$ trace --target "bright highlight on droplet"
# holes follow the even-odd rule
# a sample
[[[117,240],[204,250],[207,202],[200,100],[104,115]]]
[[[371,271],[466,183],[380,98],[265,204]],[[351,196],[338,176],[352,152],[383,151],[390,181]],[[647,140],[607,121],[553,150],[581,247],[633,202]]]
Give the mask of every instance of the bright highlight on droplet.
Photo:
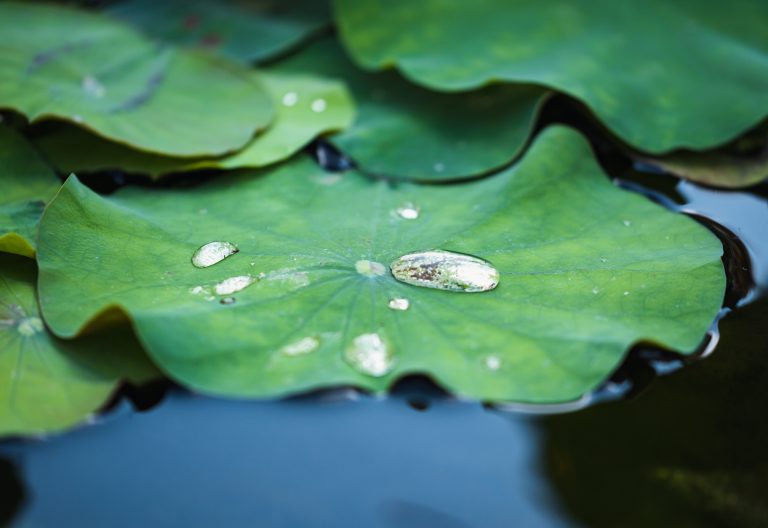
[[[192,257],[192,263],[195,267],[204,268],[211,266],[218,263],[239,251],[235,245],[228,242],[219,241],[216,241],[205,244],[196,250]]]
[[[298,101],[298,95],[294,92],[288,92],[283,95],[282,101],[282,105],[289,107],[294,106]]]
[[[81,85],[83,91],[87,94],[94,97],[99,98],[103,98],[106,93],[106,88],[94,77],[90,75],[87,75],[83,77]]]
[[[323,99],[314,99],[316,100],[312,101],[311,106],[312,111],[317,112],[317,113],[322,112],[327,108],[327,104],[325,100]]]
[[[381,276],[386,274],[386,267],[382,264],[378,262],[367,260],[358,260],[355,264],[355,268],[358,273],[370,277]]]
[[[281,353],[288,356],[299,356],[308,354],[314,351],[319,347],[320,343],[319,338],[312,336],[306,337],[294,342],[286,345],[280,349]]]
[[[361,373],[375,377],[380,377],[385,375],[391,371],[394,363],[394,360],[388,347],[379,334],[375,333],[367,333],[355,337],[350,345],[345,352],[345,358],[348,363]]]
[[[413,220],[417,219],[420,215],[420,209],[411,203],[407,203],[397,209],[396,210],[396,214],[400,217],[407,220]]]
[[[500,278],[498,270],[490,263],[482,259],[468,255],[439,250],[434,250],[404,255],[391,263],[390,268],[394,277],[401,282],[417,286],[459,292],[482,292],[492,290],[498,285]]]
[[[389,300],[388,307],[393,310],[402,311],[408,310],[410,306],[410,301],[406,298],[394,298]]]
[[[213,289],[215,294],[220,296],[225,295],[231,295],[243,290],[258,280],[258,279],[248,275],[237,276],[226,279],[215,285]]]
[[[485,364],[487,368],[494,371],[499,369],[501,366],[501,359],[496,356],[489,356],[485,358]]]
[[[20,320],[17,324],[16,329],[19,334],[25,337],[30,337],[44,330],[44,324],[40,318],[36,317],[27,317]]]

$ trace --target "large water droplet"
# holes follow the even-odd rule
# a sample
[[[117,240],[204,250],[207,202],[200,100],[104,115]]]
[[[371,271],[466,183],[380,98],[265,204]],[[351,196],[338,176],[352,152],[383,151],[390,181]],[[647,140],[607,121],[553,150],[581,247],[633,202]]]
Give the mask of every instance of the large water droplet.
[[[388,303],[388,307],[393,310],[402,311],[408,310],[410,305],[410,301],[406,298],[391,298]]]
[[[378,333],[369,333],[356,336],[345,352],[345,359],[356,369],[364,374],[375,377],[380,377],[385,375],[390,372],[394,364],[394,360],[387,345]]]
[[[416,286],[460,292],[482,292],[494,289],[499,283],[499,271],[488,262],[482,259],[468,255],[439,250],[407,254],[392,262],[390,266],[393,276],[399,281]]]
[[[313,335],[308,337],[305,337],[294,342],[286,345],[280,349],[281,353],[288,356],[297,356],[309,354],[314,351],[319,347],[320,343],[319,339]]]
[[[419,208],[414,205],[410,203],[406,203],[395,211],[398,216],[404,219],[409,220],[414,220],[418,218],[420,214]]]
[[[37,333],[44,331],[44,325],[41,319],[37,317],[27,317],[20,320],[19,321],[16,328],[17,328],[18,333],[25,337],[30,337]]]
[[[219,296],[226,295],[231,295],[244,289],[259,280],[249,275],[245,275],[243,276],[239,276],[231,277],[222,281],[214,286],[214,293]]]
[[[192,263],[195,267],[204,268],[214,265],[239,251],[237,247],[232,243],[220,241],[215,241],[205,244],[196,250],[192,257]]]
[[[367,260],[358,260],[355,264],[355,268],[357,272],[363,275],[371,277],[386,275],[386,267],[382,264],[378,262]]]

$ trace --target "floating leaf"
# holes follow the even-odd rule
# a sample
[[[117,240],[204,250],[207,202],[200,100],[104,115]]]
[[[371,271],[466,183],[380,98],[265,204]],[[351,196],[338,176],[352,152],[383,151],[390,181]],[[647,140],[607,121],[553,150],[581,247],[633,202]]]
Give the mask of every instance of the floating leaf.
[[[139,336],[157,362],[176,379],[205,392],[241,396],[271,396],[338,384],[353,384],[381,392],[403,373],[426,372],[454,391],[475,398],[545,402],[570,400],[595,387],[616,367],[629,345],[644,338],[688,353],[695,349],[721,305],[725,281],[717,237],[695,222],[612,185],[598,167],[585,140],[573,130],[555,126],[542,133],[521,163],[493,177],[454,186],[390,185],[354,174],[327,174],[302,157],[269,172],[244,172],[184,190],[125,188],[110,197],[100,197],[71,177],[43,215],[39,253],[41,302],[46,320],[58,335],[71,337],[110,307],[120,306],[132,319]],[[421,287],[398,281],[390,274],[389,265],[405,255],[431,249],[479,257],[499,272],[499,285],[490,291],[470,293]],[[217,264],[200,270],[190,260],[200,247],[212,241],[232,243],[239,251]],[[458,267],[456,277],[478,276],[454,258],[444,264]],[[423,266],[421,280],[439,280],[441,268]],[[419,210],[417,217],[397,213],[405,205]]]
[[[35,272],[33,263],[20,257],[0,254],[0,375],[3,381],[0,385],[0,435],[19,434],[36,434],[66,429],[84,420],[107,400],[117,386],[120,378],[142,383],[160,374],[146,358],[128,328],[118,329],[107,335],[94,334],[74,341],[61,341],[48,332],[40,318],[35,297]]]
[[[749,134],[726,146],[713,150],[700,152],[687,150],[678,151],[662,156],[655,157],[630,151],[629,155],[637,161],[650,165],[668,173],[690,180],[708,185],[729,188],[738,188],[751,186],[768,179],[768,126],[763,126],[753,134]]]
[[[389,72],[374,74],[361,71],[350,63],[334,39],[326,39],[273,66],[273,72],[307,72],[343,79],[351,89],[358,105],[358,117],[352,126],[329,139],[367,172],[419,180],[447,180],[474,176],[502,166],[518,155],[528,139],[538,111],[548,92],[538,87],[522,86],[494,86],[464,94],[440,94],[410,84],[397,74]]]
[[[271,0],[246,3],[241,0],[166,0],[159,2],[152,0],[122,0],[108,7],[109,13],[136,26],[153,37],[181,45],[191,45],[214,49],[218,53],[242,62],[259,61],[287,51],[330,25],[330,13],[326,0]]]
[[[433,0],[414,3],[407,0],[336,0],[337,20],[343,41],[358,62],[369,69],[395,65],[407,78],[431,88],[450,91],[472,89],[494,81],[534,83],[558,89],[583,101],[616,134],[642,151],[660,153],[677,147],[710,148],[730,140],[762,120],[768,113],[768,34],[765,30],[768,2],[741,0],[729,3],[727,9],[714,2],[683,1],[621,2],[602,0],[587,3],[486,0]]]
[[[49,166],[45,164],[38,154],[23,136],[8,126],[0,124],[0,252],[8,252],[30,257],[34,257],[37,225],[46,202],[53,196],[60,186],[61,182]]]
[[[255,132],[269,124],[273,114],[271,102],[261,86],[254,82],[245,68],[217,61],[202,54],[177,50],[148,41],[131,29],[106,17],[69,8],[29,3],[2,2],[0,11],[0,107],[17,109],[33,121],[48,118],[58,118],[71,121],[116,141],[144,150],[178,156],[217,155],[238,149],[247,143]]]
[[[243,150],[221,158],[203,158],[195,159],[164,156],[141,152],[72,127],[62,127],[37,139],[36,145],[54,165],[64,172],[98,171],[108,169],[120,169],[131,173],[144,174],[157,177],[163,174],[206,168],[261,167],[284,159],[292,155],[321,133],[346,128],[354,118],[354,104],[344,85],[337,81],[310,76],[271,74],[258,74],[260,79],[278,105],[276,118],[270,128],[255,137]]]

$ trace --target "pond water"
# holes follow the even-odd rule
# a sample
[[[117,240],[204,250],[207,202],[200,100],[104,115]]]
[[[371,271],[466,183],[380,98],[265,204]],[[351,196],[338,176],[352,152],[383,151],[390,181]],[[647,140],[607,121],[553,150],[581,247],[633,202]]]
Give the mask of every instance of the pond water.
[[[149,410],[138,411],[128,399],[120,399],[95,424],[46,440],[11,440],[0,443],[0,523],[18,527],[226,526],[313,527],[498,527],[623,526],[731,527],[768,525],[768,453],[768,421],[764,420],[768,399],[768,298],[764,299],[768,287],[768,202],[765,188],[746,192],[716,191],[666,179],[647,192],[661,200],[677,200],[680,209],[712,219],[740,238],[747,253],[734,259],[755,284],[732,312],[720,322],[720,341],[712,355],[671,373],[643,361],[629,362],[621,372],[628,388],[615,391],[622,399],[567,413],[542,415],[490,408],[453,399],[421,378],[403,380],[388,398],[378,399],[347,389],[270,402],[225,401],[202,397],[171,387],[162,398],[150,391],[132,399]],[[628,186],[654,179],[629,178]]]

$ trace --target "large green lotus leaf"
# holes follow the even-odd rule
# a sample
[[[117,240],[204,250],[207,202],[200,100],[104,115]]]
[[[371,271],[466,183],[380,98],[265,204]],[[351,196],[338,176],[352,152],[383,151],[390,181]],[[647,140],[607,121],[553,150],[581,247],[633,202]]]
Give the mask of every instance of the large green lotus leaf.
[[[284,159],[292,155],[321,133],[345,128],[353,121],[355,114],[354,102],[343,84],[338,81],[311,76],[309,75],[257,74],[275,101],[289,102],[279,104],[274,122],[267,130],[258,135],[239,152],[219,158],[198,158],[194,159],[165,156],[138,151],[73,127],[62,127],[38,138],[35,144],[61,172],[88,172],[109,169],[119,169],[132,173],[147,174],[154,177],[169,173],[211,168],[261,167]]]
[[[495,81],[535,83],[561,90],[583,101],[614,133],[641,150],[657,153],[680,147],[705,149],[727,142],[768,115],[768,33],[764,27],[768,16],[768,3],[758,0],[736,0],[723,9],[723,4],[712,0],[629,2],[602,0],[588,2],[516,0],[427,0],[419,2],[404,0],[336,0],[335,8],[342,39],[356,60],[368,69],[395,66],[413,81],[438,90],[467,90]]]
[[[49,334],[40,318],[35,295],[35,265],[30,261],[16,256],[0,254],[0,375],[4,381],[0,384],[0,435],[19,434],[35,434],[66,429],[82,421],[104,404],[123,378],[139,383],[160,375],[144,354],[128,328],[117,329],[107,334],[93,334],[74,341],[63,341]]]
[[[160,2],[152,0],[123,0],[107,7],[107,12],[134,25],[151,36],[180,45],[193,45],[217,50],[216,52],[242,62],[263,60],[285,52],[330,25],[330,11],[326,0],[269,0],[265,1],[229,0],[165,0]]]
[[[176,379],[196,389],[218,395],[271,396],[338,384],[353,384],[380,392],[405,373],[428,373],[457,393],[483,399],[545,402],[570,400],[595,387],[616,367],[629,345],[644,338],[688,353],[695,349],[721,305],[725,282],[717,237],[695,222],[614,186],[600,171],[584,138],[568,128],[551,128],[541,134],[522,162],[493,177],[453,186],[391,185],[350,172],[343,176],[325,173],[302,157],[268,172],[245,172],[185,190],[126,188],[109,197],[99,196],[71,177],[43,215],[39,253],[41,306],[46,320],[58,336],[73,337],[107,310],[124,309],[153,358]],[[487,258],[500,272],[500,285],[491,291],[471,293],[424,288],[396,281],[385,267],[402,255],[435,248]],[[196,267],[213,261],[209,243],[221,242],[219,257],[240,250],[210,267]]]
[[[361,71],[350,62],[334,39],[325,39],[274,65],[273,70],[284,72],[309,72],[343,79],[351,89],[358,105],[358,117],[352,126],[330,138],[343,152],[355,160],[361,169],[369,173],[420,180],[447,180],[474,176],[502,166],[518,155],[528,139],[540,106],[549,92],[541,88],[529,86],[494,86],[463,94],[440,94],[412,85],[397,74],[388,72],[376,74]]]
[[[37,226],[45,204],[55,193],[61,182],[51,168],[42,160],[38,154],[22,135],[6,125],[0,124],[0,252],[8,252],[30,257],[35,256],[35,241]]]
[[[273,114],[272,103],[262,87],[253,81],[245,68],[213,59],[200,53],[180,51],[149,41],[128,27],[106,17],[74,9],[43,4],[3,2],[0,8],[0,107],[17,109],[32,120],[55,118],[69,120],[114,140],[143,150],[181,156],[216,155],[235,150],[246,144],[255,132],[269,124]]]
[[[636,160],[656,167],[664,171],[686,179],[713,186],[728,188],[739,188],[751,186],[768,179],[768,125],[763,125],[757,130],[740,138],[728,145],[715,149],[701,152],[686,150],[677,151],[663,156],[649,156],[642,153],[630,151],[629,155]]]

